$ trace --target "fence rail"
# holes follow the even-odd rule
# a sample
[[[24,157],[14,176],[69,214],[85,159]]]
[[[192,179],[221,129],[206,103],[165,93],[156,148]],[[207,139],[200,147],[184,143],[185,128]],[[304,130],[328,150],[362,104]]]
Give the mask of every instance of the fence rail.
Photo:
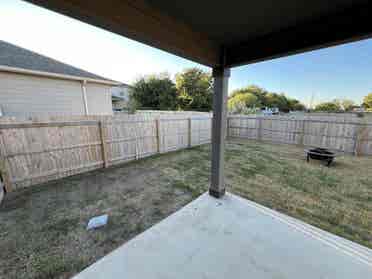
[[[163,117],[129,118],[122,119],[117,117],[95,120],[66,121],[7,123],[0,123],[0,170],[7,191],[13,190],[87,171],[138,159],[159,153],[163,153],[191,147],[210,142],[211,138],[211,116],[192,116],[188,117],[182,116],[167,116]]]
[[[187,148],[211,142],[211,114],[198,115],[172,115],[166,114],[154,116],[126,116],[102,117],[73,120],[37,121],[22,122],[10,121],[0,123],[0,172],[6,188],[9,191],[84,172],[142,158],[153,155]],[[329,121],[321,119],[238,116],[228,116],[228,137],[244,138],[298,145],[324,147],[357,155],[372,155],[372,122],[366,123],[354,121]]]
[[[360,121],[333,121],[318,119],[299,119],[280,117],[229,116],[228,121],[228,137],[255,139],[265,141],[277,142],[297,145],[323,147],[342,152],[358,155],[372,155],[372,123],[367,123]]]

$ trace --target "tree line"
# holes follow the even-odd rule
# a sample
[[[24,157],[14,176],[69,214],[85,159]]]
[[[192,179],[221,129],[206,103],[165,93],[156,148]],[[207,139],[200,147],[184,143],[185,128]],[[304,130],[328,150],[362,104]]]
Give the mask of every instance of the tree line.
[[[170,75],[166,73],[141,77],[134,83],[131,94],[131,99],[134,101],[136,108],[162,110],[182,110],[211,111],[213,98],[213,79],[211,73],[198,68],[188,68],[175,75],[175,82],[171,79]],[[229,110],[234,113],[245,113],[253,109],[258,109],[262,107],[276,107],[281,111],[286,112],[292,110],[304,110],[305,106],[295,99],[289,98],[283,93],[270,92],[257,86],[252,85],[240,89],[234,90],[229,97],[228,104]]]
[[[323,102],[316,105],[314,109],[315,111],[332,112],[349,112],[356,108],[360,107],[367,111],[372,111],[372,93],[368,93],[363,99],[363,101],[361,105],[357,105],[354,101],[347,99],[334,99],[333,101],[327,102]]]
[[[320,103],[315,106],[314,111],[323,112],[348,112],[353,110],[356,106],[355,102],[351,100],[347,99],[334,99],[333,101]]]
[[[300,101],[296,99],[287,97],[284,93],[280,93],[270,92],[263,88],[253,85],[251,85],[246,87],[239,89],[233,91],[230,96],[228,102],[228,107],[230,112],[237,113],[253,113],[258,110],[262,107],[277,108],[282,112],[297,111],[301,111],[306,109],[304,105]]]
[[[168,73],[163,73],[141,77],[133,85],[131,96],[132,105],[137,108],[159,110],[178,110],[211,111],[213,98],[213,79],[211,73],[195,67],[185,69],[175,75],[174,82]],[[241,114],[254,113],[263,107],[274,108],[278,108],[280,112],[299,111],[308,110],[299,100],[293,98],[287,97],[285,93],[270,92],[265,89],[255,85],[250,85],[233,91],[229,96],[228,103],[228,108],[231,113],[237,113]],[[347,99],[334,99],[333,101],[320,103],[310,110],[328,112],[334,112],[351,111],[356,107],[358,107],[354,101]],[[362,106],[368,111],[372,111],[372,92],[364,97]]]

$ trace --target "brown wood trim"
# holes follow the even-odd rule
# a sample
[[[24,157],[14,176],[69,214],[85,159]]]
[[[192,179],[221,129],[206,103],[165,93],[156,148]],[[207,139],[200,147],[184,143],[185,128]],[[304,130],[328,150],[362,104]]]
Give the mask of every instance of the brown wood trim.
[[[141,0],[136,1],[120,0],[103,1],[99,0],[27,0],[38,5],[72,17],[130,38],[192,60],[210,66],[215,66],[219,64],[219,48],[215,43],[211,41],[203,34],[197,32],[185,24],[174,18],[164,14],[150,6]]]
[[[355,5],[340,12],[328,15],[309,22],[299,23],[297,25],[272,33],[259,37],[250,39],[248,38],[244,41],[226,47],[226,66],[233,67],[296,54],[309,51],[355,41],[368,38],[372,36],[372,25],[370,22],[372,6],[372,2],[370,1],[361,5]]]

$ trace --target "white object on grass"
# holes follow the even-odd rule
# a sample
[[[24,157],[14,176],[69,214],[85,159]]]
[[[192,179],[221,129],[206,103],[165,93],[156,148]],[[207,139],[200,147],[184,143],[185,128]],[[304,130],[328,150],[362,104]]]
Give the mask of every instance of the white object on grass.
[[[103,215],[94,217],[90,219],[87,226],[87,230],[98,228],[107,224],[108,219],[108,215],[106,214]]]

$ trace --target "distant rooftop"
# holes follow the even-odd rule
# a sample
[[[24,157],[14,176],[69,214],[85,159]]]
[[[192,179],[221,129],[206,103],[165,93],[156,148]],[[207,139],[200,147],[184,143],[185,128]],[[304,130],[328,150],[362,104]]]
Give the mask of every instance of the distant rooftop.
[[[0,41],[0,66],[4,66],[44,72],[65,75],[108,81],[113,81],[103,77],[89,72],[64,63],[29,50],[20,47],[4,41]]]

